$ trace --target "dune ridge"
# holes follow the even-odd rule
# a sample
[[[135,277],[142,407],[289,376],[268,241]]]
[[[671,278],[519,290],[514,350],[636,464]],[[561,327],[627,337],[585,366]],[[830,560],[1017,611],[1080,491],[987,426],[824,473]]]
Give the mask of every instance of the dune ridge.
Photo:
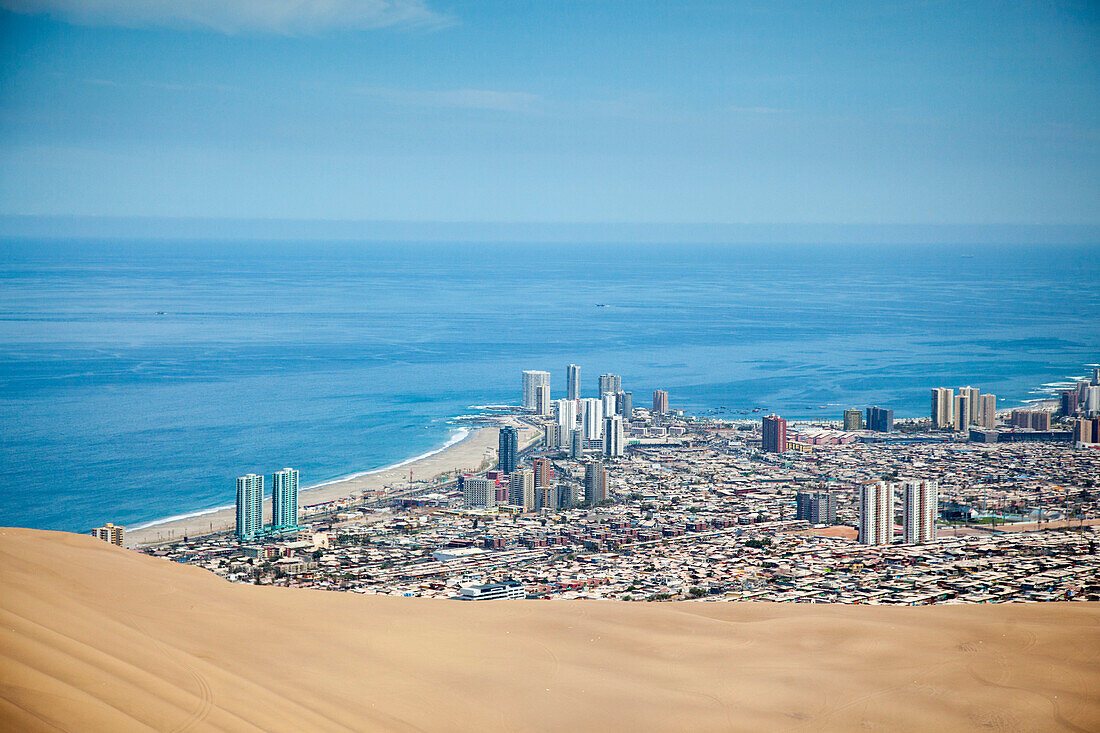
[[[1073,603],[901,608],[771,604],[502,601],[477,603],[385,597],[230,584],[201,569],[170,563],[78,535],[4,528],[0,538],[0,730],[226,730],[230,731],[451,730],[1100,730],[1100,604]]]

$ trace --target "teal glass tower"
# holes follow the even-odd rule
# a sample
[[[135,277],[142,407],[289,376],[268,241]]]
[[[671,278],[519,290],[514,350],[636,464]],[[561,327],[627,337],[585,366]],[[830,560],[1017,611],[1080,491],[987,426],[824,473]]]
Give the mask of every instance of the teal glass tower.
[[[263,535],[263,475],[249,474],[237,478],[236,525],[236,537],[242,541],[252,541]]]
[[[298,527],[298,495],[299,473],[295,468],[285,468],[272,474],[272,528],[276,530],[294,528]]]

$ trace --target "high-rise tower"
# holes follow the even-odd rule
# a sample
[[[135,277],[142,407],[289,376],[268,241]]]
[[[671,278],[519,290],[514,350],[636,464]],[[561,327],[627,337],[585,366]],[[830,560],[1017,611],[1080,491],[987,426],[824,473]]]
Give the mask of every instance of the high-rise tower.
[[[762,418],[762,448],[765,452],[780,453],[787,451],[787,425],[786,421],[777,415],[772,415]]]
[[[866,412],[867,418],[867,429],[879,432],[893,432],[893,410],[874,406],[867,408]]]
[[[550,372],[533,370],[526,370],[522,372],[522,383],[523,405],[525,409],[535,410],[537,406],[536,388],[541,385],[549,387],[550,381]]]
[[[535,389],[536,394],[535,405],[535,414],[542,416],[549,416],[551,408],[550,391],[549,385],[538,385]]]
[[[936,481],[904,481],[903,486],[903,539],[906,544],[919,544],[934,541],[937,535],[936,522],[938,511],[938,485]]]
[[[594,440],[602,437],[603,419],[603,400],[592,398],[586,398],[581,400],[582,410],[582,421],[584,433],[585,440]]]
[[[616,395],[621,389],[621,376],[608,373],[599,376],[599,395],[602,397],[607,394]]]
[[[567,399],[572,400],[580,399],[581,392],[580,385],[580,376],[581,370],[579,366],[574,364],[569,364],[567,372],[567,388],[566,395]]]
[[[261,536],[263,532],[263,476],[254,474],[248,474],[237,478],[236,519],[236,537],[242,541],[251,541]]]
[[[971,395],[968,393],[960,393],[954,397],[953,422],[953,426],[956,431],[966,431],[971,423]]]
[[[585,467],[585,503],[591,507],[607,499],[607,481],[606,470],[602,463],[595,461],[589,461]]]
[[[605,419],[603,440],[604,454],[609,457],[623,457],[625,448],[625,435],[622,417],[618,415],[611,415]]]
[[[509,477],[509,504],[522,507],[524,511],[533,511],[535,507],[535,489],[534,472],[529,468],[515,470]]]
[[[285,468],[272,474],[272,526],[277,529],[293,528],[298,526],[298,500],[299,472],[292,468]]]
[[[997,399],[995,394],[981,394],[980,399],[978,423],[981,427],[991,429],[996,427],[996,401]]]
[[[893,508],[894,485],[883,481],[873,481],[862,484],[860,491],[859,514],[859,542],[866,545],[878,545],[892,543],[894,525]]]
[[[498,440],[498,470],[503,473],[510,474],[516,470],[518,459],[518,432],[515,427],[508,425],[500,428]]]
[[[843,429],[846,431],[857,431],[863,429],[863,414],[861,410],[857,409],[845,409],[843,416]]]
[[[954,394],[952,388],[932,388],[931,393],[931,415],[932,427],[936,429],[948,429],[954,427]]]

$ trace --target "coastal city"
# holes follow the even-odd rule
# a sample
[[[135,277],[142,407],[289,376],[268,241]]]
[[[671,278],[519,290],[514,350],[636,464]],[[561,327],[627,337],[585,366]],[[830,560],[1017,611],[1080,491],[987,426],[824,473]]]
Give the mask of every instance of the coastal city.
[[[972,387],[931,389],[929,417],[896,420],[887,406],[845,409],[835,420],[788,421],[775,414],[684,415],[660,388],[640,407],[615,373],[599,375],[594,396],[583,396],[580,367],[568,365],[565,398],[552,399],[549,372],[523,371],[520,407],[496,407],[470,419],[497,438],[481,470],[403,481],[335,500],[300,506],[298,470],[285,468],[272,474],[270,509],[265,512],[263,475],[238,477],[235,530],[143,544],[142,552],[205,568],[231,581],[378,594],[480,600],[499,598],[831,602],[905,605],[1015,601],[1100,600],[1100,370],[1026,409],[998,410],[996,396]],[[109,524],[92,532],[107,541],[123,545],[124,529]]]

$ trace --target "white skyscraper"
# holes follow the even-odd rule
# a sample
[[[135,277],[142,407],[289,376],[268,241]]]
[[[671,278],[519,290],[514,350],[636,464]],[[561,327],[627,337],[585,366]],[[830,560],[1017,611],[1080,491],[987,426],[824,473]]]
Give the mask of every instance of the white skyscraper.
[[[617,413],[617,394],[613,393],[608,393],[601,396],[603,414],[605,417]]]
[[[549,416],[551,407],[550,393],[550,389],[549,385],[539,385],[535,387],[536,395],[535,413],[541,416]]]
[[[485,478],[472,478],[465,478],[463,488],[465,503],[467,507],[476,507],[493,508],[496,503],[496,488],[495,481]]]
[[[905,544],[919,544],[933,541],[937,538],[936,523],[938,511],[938,485],[936,481],[908,481],[903,482],[903,535]]]
[[[859,542],[868,545],[891,544],[893,536],[893,484],[882,481],[865,482],[860,489],[859,518]]]
[[[570,400],[575,400],[580,399],[581,392],[580,385],[580,367],[573,364],[569,364],[567,372],[567,392],[566,397]]]
[[[604,424],[604,454],[609,457],[623,457],[625,448],[625,437],[623,421],[621,416],[613,414],[605,419]]]
[[[602,438],[603,403],[600,399],[590,398],[581,399],[583,433],[586,440],[592,440]]]
[[[1100,386],[1089,386],[1087,390],[1085,403],[1087,412],[1092,413],[1100,411]]]
[[[236,517],[236,534],[239,540],[250,541],[262,535],[263,531],[263,475],[249,474],[237,478]]]
[[[567,400],[556,400],[557,422],[561,427],[563,432],[563,436],[570,432],[575,428],[577,421],[577,402],[568,398]]]
[[[536,388],[541,385],[549,387],[550,381],[550,376],[549,372],[533,370],[526,370],[522,372],[523,403],[523,407],[532,410],[536,409],[537,405],[536,401],[537,397]]]

